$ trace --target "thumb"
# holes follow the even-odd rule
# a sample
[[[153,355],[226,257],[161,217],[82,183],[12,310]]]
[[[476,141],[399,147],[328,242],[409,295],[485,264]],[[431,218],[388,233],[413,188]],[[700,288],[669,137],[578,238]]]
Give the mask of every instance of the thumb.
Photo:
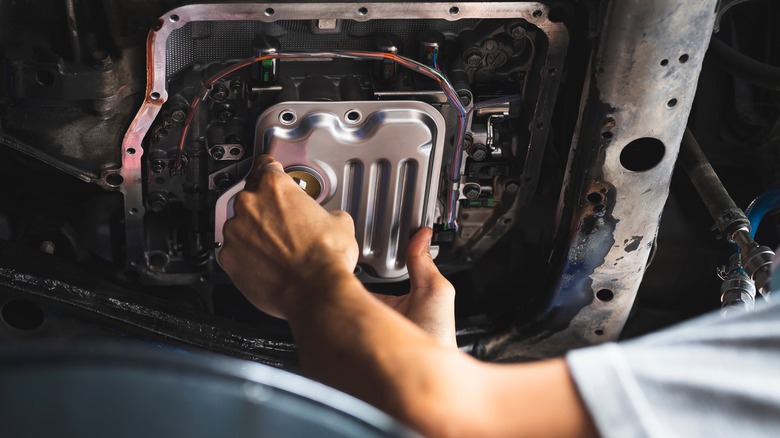
[[[441,275],[430,254],[429,247],[433,231],[428,227],[423,227],[415,233],[411,239],[407,248],[407,264],[409,272],[411,287],[411,292],[434,292],[444,288],[452,288],[448,281]]]

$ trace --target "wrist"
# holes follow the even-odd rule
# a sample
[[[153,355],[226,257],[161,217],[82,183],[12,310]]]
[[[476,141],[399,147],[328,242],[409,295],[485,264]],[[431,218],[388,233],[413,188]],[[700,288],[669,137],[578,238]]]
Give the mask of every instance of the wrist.
[[[343,299],[348,299],[348,295],[353,293],[357,290],[363,290],[363,286],[353,273],[335,267],[308,273],[300,273],[295,280],[291,281],[283,294],[282,310],[286,319],[291,320],[300,317],[306,318],[310,316],[310,312]]]

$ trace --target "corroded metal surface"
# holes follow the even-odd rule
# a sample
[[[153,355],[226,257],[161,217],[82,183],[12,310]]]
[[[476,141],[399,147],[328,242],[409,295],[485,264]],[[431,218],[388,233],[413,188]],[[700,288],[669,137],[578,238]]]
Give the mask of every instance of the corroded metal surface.
[[[668,194],[671,176],[692,103],[699,73],[715,20],[715,0],[701,0],[682,3],[670,0],[652,2],[634,1],[612,1],[606,9],[603,28],[592,55],[590,69],[591,78],[583,93],[580,118],[570,154],[567,176],[584,175],[583,179],[565,181],[560,200],[560,212],[572,212],[560,216],[559,237],[567,242],[564,252],[552,255],[561,265],[549,302],[533,324],[515,328],[480,345],[484,357],[495,361],[555,356],[573,348],[617,339],[631,310],[658,229],[660,217]]]

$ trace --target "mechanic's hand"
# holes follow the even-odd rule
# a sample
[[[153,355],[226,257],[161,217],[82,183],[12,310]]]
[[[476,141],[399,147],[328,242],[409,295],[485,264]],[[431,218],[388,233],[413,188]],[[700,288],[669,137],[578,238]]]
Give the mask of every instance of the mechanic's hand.
[[[444,345],[456,348],[454,305],[455,290],[451,283],[442,275],[434,263],[429,251],[429,245],[432,235],[432,228],[421,228],[412,238],[407,249],[407,264],[409,271],[411,290],[407,295],[399,296],[373,295],[378,299],[397,311],[417,325]]]
[[[259,309],[273,316],[283,318],[299,299],[306,299],[305,295],[316,294],[324,279],[345,275],[352,276],[358,259],[358,246],[354,236],[354,225],[351,217],[344,211],[329,213],[303,191],[284,171],[280,163],[265,154],[257,158],[244,190],[238,193],[234,201],[234,217],[226,221],[224,228],[224,245],[220,253],[220,264],[240,291]]]

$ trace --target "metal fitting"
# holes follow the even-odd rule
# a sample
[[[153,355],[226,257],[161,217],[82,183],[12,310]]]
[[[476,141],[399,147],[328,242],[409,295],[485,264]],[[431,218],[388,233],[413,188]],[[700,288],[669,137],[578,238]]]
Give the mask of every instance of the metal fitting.
[[[480,195],[482,190],[480,185],[475,183],[468,183],[463,186],[461,191],[463,195],[469,200],[473,200],[477,199]]]
[[[509,179],[504,182],[504,190],[508,193],[512,194],[516,193],[519,189],[519,182],[513,179]]]
[[[220,85],[216,85],[212,90],[211,97],[214,102],[221,103],[228,99],[229,93],[228,89],[225,87]]]
[[[478,143],[471,146],[468,151],[469,156],[476,161],[481,161],[488,157],[488,149],[484,144]]]
[[[219,174],[214,177],[214,183],[218,190],[223,191],[229,188],[232,184],[234,180],[234,176],[232,174],[225,172]]]
[[[168,202],[168,198],[165,193],[156,192],[149,195],[148,202],[151,210],[156,213],[160,213],[166,209]]]
[[[235,117],[236,113],[236,109],[231,105],[225,104],[218,107],[216,112],[219,119],[224,122],[231,120]]]
[[[222,159],[225,155],[225,151],[223,147],[221,146],[215,146],[217,147],[212,148],[210,152],[211,155],[213,159],[218,161]]]
[[[517,23],[512,25],[509,29],[507,33],[514,39],[520,39],[526,36],[526,30],[521,24]]]
[[[156,159],[152,161],[151,166],[151,171],[156,174],[161,172],[165,169],[166,165],[165,161],[161,159]]]
[[[752,310],[755,304],[756,286],[750,276],[743,268],[741,263],[739,254],[733,254],[730,259],[728,268],[721,268],[719,274],[724,281],[721,286],[721,316],[725,317],[730,314],[739,313]]]

